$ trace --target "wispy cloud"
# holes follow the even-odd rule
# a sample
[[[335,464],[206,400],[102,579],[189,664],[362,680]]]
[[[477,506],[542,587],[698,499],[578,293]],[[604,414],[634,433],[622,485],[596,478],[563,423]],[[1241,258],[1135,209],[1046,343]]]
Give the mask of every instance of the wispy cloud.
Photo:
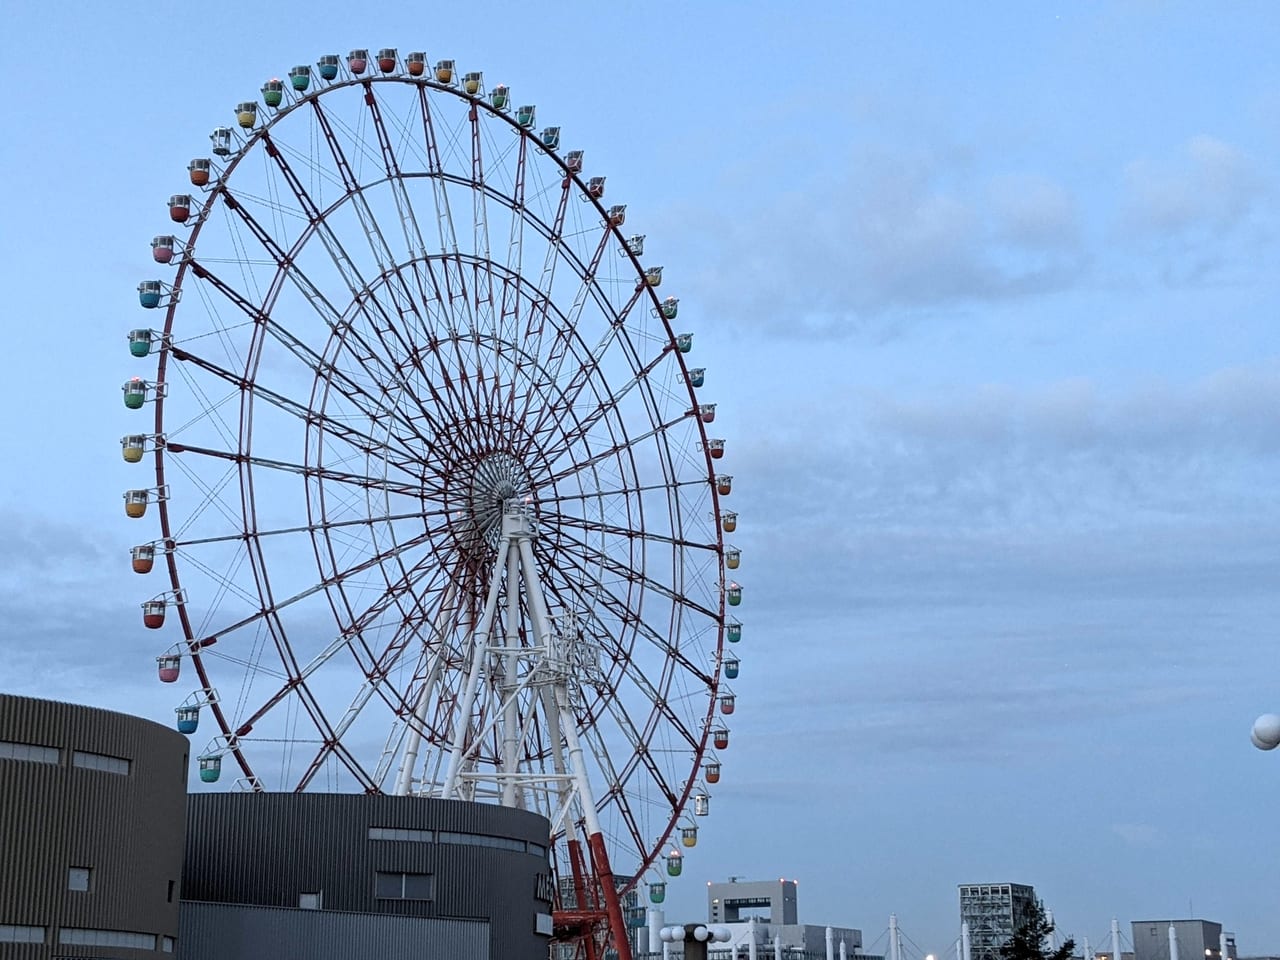
[[[1240,224],[1255,209],[1264,187],[1264,181],[1255,163],[1239,148],[1206,134],[1198,134],[1181,146],[1174,157],[1162,160],[1136,159],[1125,168],[1127,224],[1136,230],[1163,234],[1194,229],[1228,230]]]
[[[1154,825],[1147,823],[1113,823],[1110,828],[1112,833],[1119,837],[1130,847],[1149,848],[1160,845],[1163,839],[1159,829]]]
[[[856,411],[838,421],[800,415],[814,432],[745,438],[734,450],[742,464],[741,521],[750,532],[742,579],[750,592],[746,641],[769,640],[782,649],[746,647],[748,671],[770,674],[798,661],[815,665],[805,699],[763,693],[765,710],[782,735],[800,729],[835,752],[851,741],[866,751],[1011,764],[1102,718],[1160,716],[1202,702],[1206,685],[1231,683],[1247,666],[1261,636],[1240,626],[1272,595],[1279,535],[1270,500],[1280,469],[1280,436],[1266,414],[1280,399],[1280,370],[1262,364],[1223,370],[1188,385],[1162,384],[1116,392],[1084,379],[1035,387],[989,386],[905,398],[865,392],[824,407]],[[856,687],[856,710],[845,710]]]
[[[836,168],[804,173],[793,189],[770,195],[748,195],[731,211],[682,210],[671,216],[691,247],[707,251],[706,266],[693,280],[697,294],[753,326],[777,335],[821,338],[846,336],[889,314],[1028,297],[1063,288],[1077,280],[1085,266],[1079,243],[1074,203],[1066,187],[1043,174],[1005,173],[988,178],[957,176],[951,159],[926,152],[863,150]]]
[[[1186,141],[1173,156],[1156,159],[1146,157],[1134,160],[1124,169],[1122,206],[1119,222],[1122,242],[1142,252],[1149,264],[1156,266],[1158,279],[1166,285],[1180,287],[1237,282],[1255,270],[1261,248],[1274,241],[1267,208],[1271,188],[1259,164],[1242,149],[1212,136],[1200,133]]]

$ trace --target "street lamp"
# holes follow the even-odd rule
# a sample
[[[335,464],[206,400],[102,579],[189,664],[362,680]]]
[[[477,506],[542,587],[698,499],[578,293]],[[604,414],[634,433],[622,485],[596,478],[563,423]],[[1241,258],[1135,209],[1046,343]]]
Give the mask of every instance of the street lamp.
[[[1280,715],[1270,713],[1259,716],[1253,726],[1251,733],[1251,739],[1255,747],[1261,750],[1271,750],[1280,745]]]
[[[663,927],[659,932],[660,939],[664,942],[681,942],[685,944],[683,956],[685,960],[707,960],[708,942],[728,942],[731,938],[731,932],[727,927],[718,925],[712,926],[696,923]]]

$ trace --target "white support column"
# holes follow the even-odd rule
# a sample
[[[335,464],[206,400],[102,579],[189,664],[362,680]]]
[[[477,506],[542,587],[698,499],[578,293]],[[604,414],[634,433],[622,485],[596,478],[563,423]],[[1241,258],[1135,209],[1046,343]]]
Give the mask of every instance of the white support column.
[[[962,945],[962,951],[961,960],[971,960],[971,936],[968,921],[962,923],[961,941]]]
[[[890,954],[890,960],[901,960],[901,943],[896,914],[891,914],[889,920],[889,937],[888,942]]]
[[[588,837],[596,835],[602,832],[589,781],[586,772],[584,754],[569,705],[567,691],[563,685],[557,684],[554,690],[556,704],[562,721],[561,732],[568,748],[569,771],[575,783]]]
[[[774,960],[782,960],[782,945],[780,931],[775,924],[771,929],[774,940]]]
[[[563,811],[559,818],[564,829],[566,840],[573,838],[575,834],[570,799],[572,790],[566,777],[567,770],[561,742],[558,712],[555,707],[553,695],[549,688],[543,687],[538,692],[547,724],[554,771],[557,777],[558,810]]]
[[[1048,925],[1055,928],[1049,935],[1049,946],[1050,950],[1056,950],[1059,944],[1059,940],[1054,921],[1052,910],[1046,908],[1045,917]]]
[[[1179,960],[1177,931],[1173,923],[1170,923],[1168,928],[1169,948],[1169,960]]]
[[[665,925],[663,910],[651,907],[648,912],[648,952],[655,955],[664,947],[660,935],[661,928]]]
[[[408,740],[397,776],[395,795],[404,796],[412,792],[412,779],[422,738],[421,732],[425,727],[426,717],[443,662],[445,624],[450,617],[456,593],[456,587],[451,580],[446,590],[430,636],[430,642],[435,645],[438,652],[433,658],[429,669],[420,686],[414,713],[414,722],[409,724]]]
[[[757,919],[754,915],[749,918],[748,932],[749,934],[748,949],[748,960],[758,960],[757,949]]]
[[[1083,960],[1093,960],[1093,952],[1088,937],[1083,937]]]
[[[826,960],[835,960],[834,955],[834,932],[832,927],[828,926],[825,929],[825,936]]]
[[[506,626],[503,646],[509,650],[503,657],[503,672],[502,695],[504,703],[502,726],[502,737],[503,773],[507,776],[502,785],[502,806],[513,807],[517,805],[517,784],[513,775],[518,771],[520,731],[517,704],[514,695],[517,685],[517,676],[520,660],[519,655],[510,651],[519,644],[520,611],[519,606],[519,555],[517,551],[508,549],[506,561]]]
[[[502,571],[507,551],[500,551],[492,571],[489,589],[480,623],[476,625],[473,637],[471,662],[463,697],[456,716],[456,723],[442,795],[446,800],[455,798],[472,713],[481,677],[485,670],[489,634],[491,629],[502,582]],[[512,546],[508,540],[508,550]]]
[[[1120,935],[1119,928],[1118,919],[1113,917],[1111,921],[1111,938],[1112,960],[1122,960]]]
[[[838,949],[839,956],[839,960],[847,960],[846,943],[844,939],[841,939]]]
[[[558,682],[553,685],[554,701],[560,721],[560,731],[568,750],[568,768],[576,787],[588,837],[602,832],[585,764],[585,758],[568,698],[566,683]],[[552,626],[542,593],[541,585],[531,544],[528,538],[521,538],[517,541],[526,587],[526,596],[532,615],[533,625],[538,644],[550,648],[554,643]]]

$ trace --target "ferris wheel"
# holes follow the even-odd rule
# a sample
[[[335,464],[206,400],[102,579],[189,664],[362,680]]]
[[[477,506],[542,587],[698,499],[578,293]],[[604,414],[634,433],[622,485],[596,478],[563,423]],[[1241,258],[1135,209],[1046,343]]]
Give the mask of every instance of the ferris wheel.
[[[550,818],[560,887],[593,874],[607,905],[563,904],[557,924],[571,935],[604,924],[622,939],[617,895],[645,882],[660,902],[665,873],[679,874],[679,846],[692,847],[727,745],[738,669],[739,551],[724,539],[736,529],[723,439],[710,435],[717,407],[702,398],[706,369],[690,366],[694,336],[676,330],[678,299],[659,296],[663,268],[645,262],[645,236],[624,232],[626,206],[606,198],[604,176],[588,176],[584,151],[561,148],[560,127],[536,125],[534,105],[515,105],[512,89],[423,53],[327,55],[263,85],[261,100],[237,104],[234,124],[212,130],[210,155],[189,163],[190,189],[168,198],[169,219],[183,230],[153,238],[152,257],[166,275],[139,284],[139,301],[164,324],[129,332],[129,352],[156,365],[123,385],[126,408],[154,407],[154,428],[122,438],[124,460],[154,463],[154,484],[125,492],[127,516],[159,515],[159,535],[136,541],[133,571],[166,581],[144,591],[143,623],[160,632],[159,678],[191,692],[175,698],[179,730],[213,736],[198,757],[201,781],[216,782],[229,766],[242,789],[355,790],[487,801],[536,810]]]

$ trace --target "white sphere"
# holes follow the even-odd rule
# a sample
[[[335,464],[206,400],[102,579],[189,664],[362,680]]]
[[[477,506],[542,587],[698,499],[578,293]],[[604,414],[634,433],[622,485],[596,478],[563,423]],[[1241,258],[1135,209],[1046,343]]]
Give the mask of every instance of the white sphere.
[[[694,929],[693,933],[694,939],[700,942],[705,942],[709,936],[709,932],[706,926],[699,925]]]
[[[1280,715],[1274,714],[1265,714],[1257,718],[1253,726],[1251,738],[1255,746],[1263,750],[1270,750],[1280,746]]]
[[[717,925],[708,927],[710,937],[713,941],[720,942],[726,942],[730,940],[732,936],[731,930],[725,926]]]
[[[665,942],[683,942],[685,931],[682,926],[667,926],[660,929],[659,934],[660,939]]]

